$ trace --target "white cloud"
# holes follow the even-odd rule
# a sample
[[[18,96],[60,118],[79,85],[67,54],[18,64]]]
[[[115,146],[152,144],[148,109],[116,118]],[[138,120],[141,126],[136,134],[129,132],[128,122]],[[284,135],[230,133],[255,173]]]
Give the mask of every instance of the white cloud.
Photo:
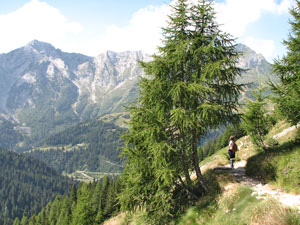
[[[0,27],[1,31],[0,40],[0,52],[6,52],[24,45],[31,41],[31,40],[36,39],[54,44],[56,40],[58,40],[66,35],[70,33],[76,33],[82,31],[82,26],[78,23],[68,21],[66,17],[60,13],[60,11],[44,2],[40,2],[39,0],[31,0],[22,7],[8,14],[0,15]]]
[[[235,37],[240,37],[244,34],[246,30],[248,25],[254,22],[258,21],[263,13],[268,12],[275,13],[279,15],[283,13],[287,13],[289,8],[294,4],[292,0],[282,0],[279,4],[274,0],[227,0],[223,3],[216,3],[215,6],[216,6],[217,18],[218,23],[222,25],[221,29],[231,34]]]
[[[296,6],[296,1],[294,0],[282,0],[282,2],[278,5],[276,9],[279,14],[288,13],[289,13],[289,9]]]
[[[32,0],[20,8],[8,14],[0,15],[0,27],[1,31],[0,40],[0,52],[6,52],[26,44],[34,39],[51,43],[56,47],[60,48],[64,51],[69,51],[78,52],[93,56],[97,55],[106,50],[120,51],[135,50],[142,50],[151,54],[155,52],[157,47],[161,45],[162,33],[162,27],[166,26],[167,15],[170,13],[170,7],[166,4],[158,7],[150,6],[141,9],[134,13],[126,26],[109,25],[105,30],[99,30],[97,34],[89,37],[87,29],[83,32],[83,27],[78,23],[70,21],[57,9],[40,0]],[[230,33],[235,37],[240,37],[243,41],[248,39],[248,43],[255,50],[259,49],[252,43],[258,43],[260,49],[265,49],[261,53],[268,57],[266,54],[270,54],[272,46],[270,40],[263,41],[258,37],[253,34],[253,38],[245,37],[246,30],[249,24],[259,21],[263,13],[269,12],[279,15],[283,13],[287,13],[292,4],[295,4],[293,0],[282,0],[279,4],[277,0],[225,0],[225,3],[215,3],[218,23],[223,24],[220,29]]]
[[[103,36],[90,42],[91,45],[98,46],[92,51],[98,51],[97,54],[106,50],[120,51],[135,50],[141,50],[150,54],[154,53],[159,45],[160,45],[162,36],[161,35],[162,27],[165,27],[169,8],[166,4],[159,7],[149,6],[145,8],[139,10],[135,13],[133,15],[127,26],[122,27],[111,25],[107,28]]]
[[[266,61],[272,62],[275,51],[275,42],[272,40],[266,40],[258,39],[254,37],[249,37],[245,40],[245,44],[256,52],[261,54],[268,60]]]
[[[170,9],[166,4],[159,7],[154,7],[150,6],[136,12],[132,17],[128,25],[123,27],[112,25],[106,29],[105,36],[94,40],[91,42],[95,46],[100,46],[93,51],[103,52],[105,50],[123,51],[130,50],[142,50],[149,53],[153,53],[160,44],[161,34],[161,28],[166,26],[167,15],[170,13]],[[245,39],[244,35],[249,24],[253,23],[259,20],[262,14],[266,12],[273,13],[279,15],[283,13],[288,13],[288,9],[292,6],[294,0],[283,0],[279,3],[275,0],[227,0],[223,3],[215,3],[215,7],[217,14],[217,21],[221,25],[220,29],[231,34],[235,37],[242,37]],[[270,40],[259,40],[259,38],[249,39],[248,43],[263,43],[266,45],[261,49],[265,49],[261,53],[268,57],[274,46]]]
[[[276,16],[280,16],[283,14],[289,14],[289,9],[295,6],[295,1],[293,0],[226,0],[222,3],[216,3],[215,7],[217,15],[217,22],[221,24],[220,29],[232,35],[236,38],[241,41],[248,46],[258,53],[261,53],[270,63],[277,56],[280,49],[278,50],[281,44],[275,43],[275,36],[273,40],[263,40],[263,33],[252,33],[250,37],[246,32],[250,24],[257,23],[264,23],[260,20],[264,13],[270,13]],[[268,32],[268,28],[269,30],[276,29],[275,27],[266,28],[265,32]]]

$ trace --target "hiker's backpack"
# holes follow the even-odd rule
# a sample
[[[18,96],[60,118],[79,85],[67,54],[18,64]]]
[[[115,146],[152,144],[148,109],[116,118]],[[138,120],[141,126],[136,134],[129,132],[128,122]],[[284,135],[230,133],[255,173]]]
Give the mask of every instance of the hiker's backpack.
[[[234,141],[232,148],[233,153],[234,152],[238,151],[238,148],[235,142]]]

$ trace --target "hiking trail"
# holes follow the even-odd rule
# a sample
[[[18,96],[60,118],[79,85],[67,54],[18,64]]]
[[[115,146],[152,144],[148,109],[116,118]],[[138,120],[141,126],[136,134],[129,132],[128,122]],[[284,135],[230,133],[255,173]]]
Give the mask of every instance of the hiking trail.
[[[244,185],[249,186],[254,190],[252,194],[253,195],[255,195],[257,199],[265,199],[271,197],[279,201],[282,205],[294,208],[297,208],[299,213],[300,213],[300,195],[297,195],[286,193],[277,188],[276,188],[269,184],[265,184],[258,180],[256,180],[245,175],[245,169],[247,162],[246,160],[242,160],[234,163],[234,169],[230,169],[230,164],[223,166],[219,166],[213,169],[216,170],[226,170],[231,171],[231,173],[236,182],[237,182]],[[233,184],[229,184],[224,187],[225,191],[230,189]]]

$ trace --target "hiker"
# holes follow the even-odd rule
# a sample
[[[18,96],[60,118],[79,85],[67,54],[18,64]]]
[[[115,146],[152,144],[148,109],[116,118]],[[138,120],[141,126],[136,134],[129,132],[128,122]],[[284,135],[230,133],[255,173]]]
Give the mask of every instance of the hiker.
[[[235,142],[235,138],[234,136],[230,136],[230,139],[228,152],[230,159],[230,165],[233,170],[234,167],[235,153],[238,149],[237,150],[237,146]]]

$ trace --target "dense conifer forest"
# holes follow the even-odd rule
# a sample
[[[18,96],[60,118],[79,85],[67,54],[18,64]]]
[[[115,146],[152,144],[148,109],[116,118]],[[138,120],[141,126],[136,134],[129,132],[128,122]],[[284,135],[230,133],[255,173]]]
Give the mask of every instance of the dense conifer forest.
[[[117,195],[120,191],[120,180],[106,177],[102,181],[89,183],[82,183],[77,189],[74,185],[70,193],[71,194],[56,197],[54,201],[49,203],[39,214],[35,215],[30,218],[25,216],[20,221],[19,219],[15,220],[14,225],[27,225],[31,224],[54,225],[54,224],[61,225],[85,225],[100,224],[107,219],[119,211],[120,207],[117,201]]]
[[[40,211],[47,203],[55,198],[59,194],[61,195],[70,191],[74,182],[67,178],[62,176],[56,171],[48,166],[44,163],[31,157],[5,150],[1,148],[0,151],[0,208],[0,224],[11,224],[15,218],[20,218],[24,215],[30,216]]]

